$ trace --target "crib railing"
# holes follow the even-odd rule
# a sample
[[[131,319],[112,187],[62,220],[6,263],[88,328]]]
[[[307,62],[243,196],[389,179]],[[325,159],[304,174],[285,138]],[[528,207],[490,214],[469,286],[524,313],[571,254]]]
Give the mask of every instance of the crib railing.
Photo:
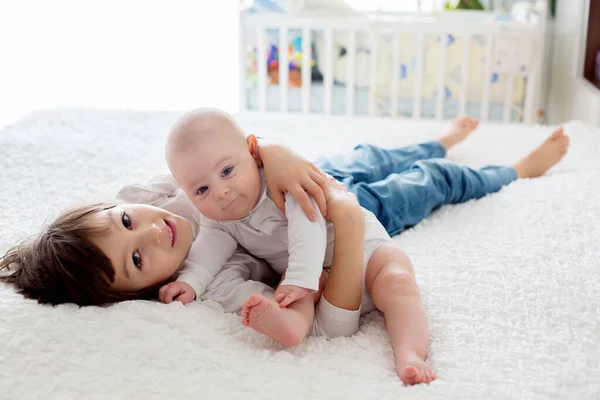
[[[376,14],[344,17],[318,14],[298,16],[279,14],[252,14],[242,11],[240,22],[241,90],[240,97],[242,110],[248,110],[246,87],[246,52],[247,34],[253,31],[256,38],[257,60],[257,88],[258,96],[257,111],[267,111],[267,52],[265,36],[267,29],[279,30],[278,49],[287,49],[289,42],[288,33],[290,29],[302,31],[301,100],[301,112],[305,114],[313,113],[310,106],[311,86],[311,42],[313,30],[323,32],[325,54],[317,54],[322,61],[323,89],[323,114],[332,115],[332,92],[334,83],[333,64],[333,31],[346,31],[348,36],[346,56],[347,60],[345,100],[347,115],[354,116],[356,38],[357,32],[366,32],[370,39],[368,94],[368,116],[377,116],[377,100],[376,80],[378,39],[383,35],[393,34],[391,70],[394,75],[400,69],[400,34],[407,33],[416,36],[417,48],[415,74],[415,82],[412,95],[412,119],[422,119],[421,105],[422,101],[423,42],[425,35],[437,35],[443,37],[450,34],[464,39],[458,114],[465,114],[467,110],[467,96],[471,43],[472,38],[477,34],[485,37],[485,59],[480,108],[480,119],[487,122],[490,99],[490,78],[494,70],[492,63],[492,48],[494,41],[508,35],[521,37],[525,40],[532,38],[538,45],[543,47],[544,31],[543,20],[530,24],[511,22],[500,24],[487,22],[480,16],[469,14],[462,18],[445,19],[433,16],[423,16],[395,14]],[[516,76],[526,77],[525,99],[522,113],[518,118],[519,122],[532,123],[537,121],[539,97],[538,89],[542,63],[537,61],[526,75],[508,75],[503,104],[502,122],[515,122],[510,118],[513,107],[513,81]],[[438,120],[444,119],[447,40],[440,40],[440,60],[434,118]],[[279,75],[279,112],[289,112],[288,101],[289,86],[288,81],[288,51],[279,51],[278,71]],[[399,79],[391,78],[389,117],[398,117]]]

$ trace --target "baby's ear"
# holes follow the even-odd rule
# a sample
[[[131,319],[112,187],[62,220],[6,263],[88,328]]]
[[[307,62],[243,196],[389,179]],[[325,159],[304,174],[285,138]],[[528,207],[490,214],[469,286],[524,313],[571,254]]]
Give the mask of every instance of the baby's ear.
[[[259,168],[262,164],[262,162],[259,155],[258,146],[258,142],[256,136],[252,134],[248,135],[246,140],[247,142],[249,151],[256,163]]]

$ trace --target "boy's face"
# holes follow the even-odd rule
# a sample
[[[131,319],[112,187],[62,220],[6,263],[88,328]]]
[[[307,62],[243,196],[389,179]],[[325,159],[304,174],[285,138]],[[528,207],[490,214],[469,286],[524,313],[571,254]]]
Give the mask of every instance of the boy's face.
[[[151,206],[138,204],[131,204],[118,206],[100,213],[93,217],[110,221],[110,230],[108,234],[94,239],[94,243],[107,255],[115,269],[115,280],[111,289],[120,292],[134,292],[161,284],[170,278],[177,270],[186,257],[192,242],[193,234],[191,225],[188,221],[181,217],[159,208]]]
[[[192,151],[186,151],[178,157],[174,157],[171,166],[171,171],[188,197],[203,215],[214,220],[238,220],[247,216],[259,200],[262,187],[260,171],[250,151],[251,138],[245,139],[225,134],[210,134]]]

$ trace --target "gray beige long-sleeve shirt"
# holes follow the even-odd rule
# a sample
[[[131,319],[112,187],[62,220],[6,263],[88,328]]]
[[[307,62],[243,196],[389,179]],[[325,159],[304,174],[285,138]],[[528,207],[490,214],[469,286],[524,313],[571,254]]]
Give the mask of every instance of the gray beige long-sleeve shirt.
[[[253,294],[261,294],[267,297],[273,297],[273,289],[263,282],[277,280],[277,276],[264,260],[257,259],[249,254],[241,246],[237,246],[233,255],[223,263],[220,270],[208,285],[205,292],[196,298],[205,304],[216,309],[226,312],[239,312],[245,301]],[[162,208],[186,219],[192,226],[194,238],[196,238],[200,229],[199,223],[202,217],[199,212],[186,196],[172,176],[167,175],[154,178],[145,185],[135,184],[125,186],[117,193],[117,199],[130,203],[147,204]]]

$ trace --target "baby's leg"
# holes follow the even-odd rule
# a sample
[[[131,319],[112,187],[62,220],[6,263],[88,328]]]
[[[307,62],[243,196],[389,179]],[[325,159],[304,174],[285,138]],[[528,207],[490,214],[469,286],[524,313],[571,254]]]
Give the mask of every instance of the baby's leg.
[[[428,383],[437,378],[431,367],[425,361],[429,335],[427,318],[421,304],[419,290],[417,286],[411,261],[403,250],[392,243],[383,245],[377,249],[369,261],[366,276],[367,288],[376,307],[384,313],[386,326],[393,348],[397,372],[401,380],[406,384]]]
[[[258,294],[254,294],[247,300],[242,309],[242,323],[286,346],[296,346],[300,344],[308,333],[313,321],[315,308],[313,297],[308,295],[301,299],[296,301],[285,308],[281,308],[275,300],[267,298]]]
[[[241,309],[242,325],[249,326],[258,332],[268,336],[286,346],[294,346],[299,345],[308,333],[313,322],[315,310],[315,305],[319,300],[328,276],[327,272],[324,270],[319,283],[319,290],[311,295],[308,295],[285,308],[281,308],[277,302],[271,298],[259,294],[251,295]]]

